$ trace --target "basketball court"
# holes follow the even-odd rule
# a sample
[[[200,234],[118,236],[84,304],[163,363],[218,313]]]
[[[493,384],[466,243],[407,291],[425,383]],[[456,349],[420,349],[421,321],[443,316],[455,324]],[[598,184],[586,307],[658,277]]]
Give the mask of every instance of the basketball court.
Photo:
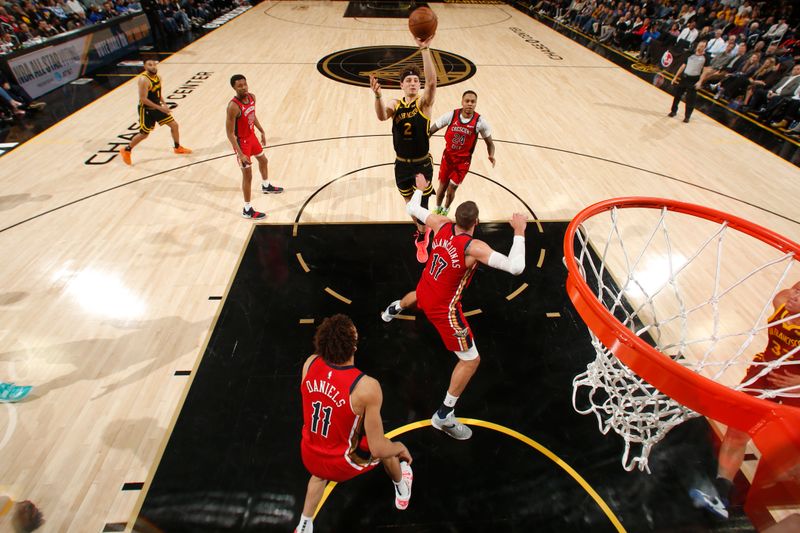
[[[426,426],[454,363],[423,316],[384,324],[378,315],[387,304],[413,288],[422,266],[414,261],[413,231],[394,183],[390,124],[376,119],[367,77],[372,72],[389,77],[403,63],[419,61],[405,19],[346,14],[348,2],[265,2],[159,63],[164,90],[191,156],[174,155],[168,128],[159,128],[134,150],[132,168],[122,164],[116,152],[136,130],[136,81],[132,79],[1,158],[5,177],[0,202],[0,280],[0,379],[35,387],[25,402],[0,405],[0,483],[7,494],[36,502],[46,517],[45,531],[131,531],[143,531],[292,530],[299,517],[307,476],[300,459],[299,377],[316,324],[333,313],[348,313],[361,332],[356,364],[383,383],[385,430],[397,432],[415,456],[414,496],[407,512],[392,510],[391,485],[378,473],[333,488],[314,522],[319,531],[432,530],[659,531],[752,531],[739,501],[729,522],[716,522],[692,507],[686,488],[714,472],[714,428],[698,417],[673,430],[651,453],[650,474],[621,468],[622,438],[599,433],[595,417],[576,414],[572,405],[572,380],[595,356],[586,327],[564,291],[563,237],[568,223],[586,205],[622,195],[664,197],[727,211],[795,240],[800,226],[798,168],[696,111],[689,125],[667,117],[671,97],[507,4],[430,3],[440,21],[432,47],[441,73],[432,120],[459,106],[463,90],[478,92],[477,110],[492,124],[498,165],[492,168],[479,141],[470,173],[455,200],[475,199],[480,208],[480,237],[505,253],[513,232],[505,222],[514,211],[528,213],[526,270],[519,278],[481,268],[465,298],[484,363],[459,404],[458,415],[470,419],[476,434],[468,443],[454,441]],[[268,215],[262,224],[241,219],[240,172],[224,132],[225,107],[233,94],[228,79],[244,73],[267,135],[270,178],[287,191],[280,195],[253,195],[253,206]],[[734,263],[755,254],[745,241],[732,239],[726,252]],[[736,484],[747,489],[759,453],[752,447]],[[741,307],[762,305],[764,300],[757,287],[738,294]],[[435,164],[442,155],[442,135],[430,140]],[[769,510],[775,520],[789,515],[794,505]]]

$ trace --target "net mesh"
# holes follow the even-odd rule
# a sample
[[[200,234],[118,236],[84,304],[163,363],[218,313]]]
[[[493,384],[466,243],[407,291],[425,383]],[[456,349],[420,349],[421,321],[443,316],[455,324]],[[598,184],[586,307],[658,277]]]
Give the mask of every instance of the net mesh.
[[[774,302],[790,293],[784,291],[800,279],[798,259],[728,225],[662,208],[614,208],[582,221],[573,243],[578,270],[603,306],[629,330],[667,357],[709,379],[760,398],[800,397],[800,385],[773,387],[767,378],[777,371],[800,374],[800,345],[790,338],[782,345],[767,345],[769,329],[799,318],[800,314],[775,313]],[[623,364],[590,330],[596,357],[573,382],[573,405],[579,414],[595,413],[601,431],[606,434],[612,430],[624,438],[623,468],[648,471],[649,452],[673,427],[698,414],[655,389]]]

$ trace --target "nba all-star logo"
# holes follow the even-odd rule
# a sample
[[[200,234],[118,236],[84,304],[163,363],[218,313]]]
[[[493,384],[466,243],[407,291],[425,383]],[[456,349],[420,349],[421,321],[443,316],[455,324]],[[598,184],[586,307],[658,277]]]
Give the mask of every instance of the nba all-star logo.
[[[320,73],[333,80],[352,85],[368,87],[370,74],[376,76],[386,88],[399,88],[399,77],[403,71],[412,65],[423,71],[422,57],[419,48],[407,46],[387,46],[385,47],[362,47],[340,51],[327,55],[318,62],[317,67]],[[431,49],[433,59],[437,73],[438,86],[452,85],[468,79],[477,72],[474,63],[463,57],[446,51]]]

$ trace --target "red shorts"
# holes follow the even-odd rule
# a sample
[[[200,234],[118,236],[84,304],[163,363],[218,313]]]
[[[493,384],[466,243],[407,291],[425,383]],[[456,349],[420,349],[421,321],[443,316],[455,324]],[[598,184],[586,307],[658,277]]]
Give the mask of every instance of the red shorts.
[[[453,160],[449,160],[445,157],[443,157],[440,165],[439,180],[442,184],[449,182],[459,186],[463,181],[470,167],[471,159]]]
[[[238,143],[241,150],[244,155],[250,158],[256,156],[263,154],[263,149],[259,141],[254,133],[247,137],[243,137],[238,139]]]
[[[460,301],[452,310],[448,306],[425,301],[424,293],[417,290],[417,307],[423,311],[428,319],[438,331],[445,345],[446,349],[455,352],[463,352],[469,350],[475,344],[471,329],[462,311]]]
[[[767,373],[746,387],[749,389],[759,389],[766,390],[775,389],[775,386],[768,382],[767,379],[771,373]],[[771,398],[762,398],[767,400],[795,407],[800,407],[800,398],[794,397],[780,396]],[[743,378],[742,383],[751,379],[765,368],[761,365],[758,365],[749,367],[745,377]],[[744,392],[752,396],[761,396],[757,391],[748,390]],[[788,394],[797,394],[794,390]],[[786,371],[777,370],[784,374]]]
[[[345,458],[342,452],[325,453],[327,451],[319,451],[306,446],[305,441],[301,442],[301,455],[304,466],[312,475],[328,481],[343,482],[373,469],[381,461],[371,458],[365,436],[359,446],[358,451],[350,458]]]

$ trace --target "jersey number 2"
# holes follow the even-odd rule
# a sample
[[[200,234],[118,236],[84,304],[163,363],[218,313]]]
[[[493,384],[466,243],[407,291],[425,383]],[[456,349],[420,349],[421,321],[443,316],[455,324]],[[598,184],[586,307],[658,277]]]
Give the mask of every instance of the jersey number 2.
[[[326,438],[328,434],[332,412],[333,408],[329,406],[322,408],[322,402],[316,401],[311,404],[313,409],[311,423],[311,433],[318,433]],[[323,414],[321,429],[320,427],[320,410]]]
[[[403,136],[410,137],[412,134],[412,124],[410,123],[404,123],[403,126],[404,130],[403,134],[405,135]]]
[[[447,261],[441,257],[438,253],[434,253],[433,257],[429,271],[430,275],[436,280],[438,280],[438,278],[444,269],[447,265]]]

